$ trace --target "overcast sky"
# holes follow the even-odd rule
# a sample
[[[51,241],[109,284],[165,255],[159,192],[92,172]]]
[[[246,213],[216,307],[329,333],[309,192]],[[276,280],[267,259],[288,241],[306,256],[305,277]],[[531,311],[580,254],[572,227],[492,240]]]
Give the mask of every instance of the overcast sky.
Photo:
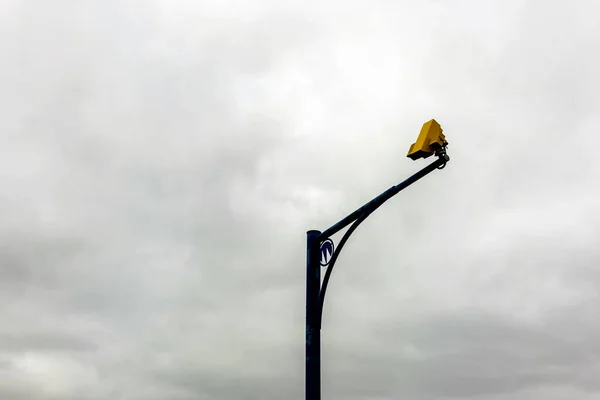
[[[600,6],[596,0],[496,1],[216,0],[0,0],[0,398],[8,400],[129,400],[302,399],[304,386],[305,231],[325,229],[374,196],[428,164],[429,160],[411,161],[405,154],[425,121],[436,117],[447,135],[451,162],[388,202],[356,230],[340,258],[328,289],[322,336],[322,397],[339,400],[538,400],[600,399],[600,249],[600,164],[597,160],[600,141]]]

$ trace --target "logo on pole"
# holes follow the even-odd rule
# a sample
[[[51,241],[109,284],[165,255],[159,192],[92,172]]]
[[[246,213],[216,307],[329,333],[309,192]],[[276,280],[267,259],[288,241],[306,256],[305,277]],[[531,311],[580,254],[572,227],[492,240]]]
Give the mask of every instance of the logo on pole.
[[[334,244],[332,240],[331,239],[327,239],[321,243],[320,248],[320,265],[323,266],[327,266],[330,262],[333,256],[334,252]]]

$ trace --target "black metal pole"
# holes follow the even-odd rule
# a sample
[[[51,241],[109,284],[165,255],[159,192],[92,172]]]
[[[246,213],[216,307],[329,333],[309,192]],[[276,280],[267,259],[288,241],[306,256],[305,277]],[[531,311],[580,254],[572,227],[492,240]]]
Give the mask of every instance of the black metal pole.
[[[322,233],[316,230],[307,231],[307,258],[306,313],[306,351],[305,400],[320,400],[320,392],[321,386],[320,377],[320,340],[321,320],[324,298],[331,272],[341,250],[348,238],[360,223],[385,202],[404,189],[435,170],[443,168],[450,159],[445,152],[438,154],[438,159],[413,175],[382,193]],[[354,223],[341,240],[339,247],[335,251],[328,267],[322,287],[321,288],[320,263],[320,243],[352,223]]]
[[[321,360],[320,353],[320,288],[321,284],[320,269],[320,251],[319,253],[320,242],[318,238],[321,232],[316,230],[311,230],[307,232],[307,257],[306,312],[306,361],[305,394],[305,400],[320,400],[320,379],[321,375],[320,370],[320,364]]]

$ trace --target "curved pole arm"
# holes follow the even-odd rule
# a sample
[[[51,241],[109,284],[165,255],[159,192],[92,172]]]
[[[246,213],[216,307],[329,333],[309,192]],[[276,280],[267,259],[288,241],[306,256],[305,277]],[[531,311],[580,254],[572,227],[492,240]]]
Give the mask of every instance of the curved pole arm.
[[[355,221],[344,235],[335,250],[325,274],[319,297],[319,311],[318,315],[319,329],[322,324],[322,316],[326,291],[331,274],[336,261],[344,245],[350,236],[354,231],[366,218],[369,214],[363,214]]]
[[[444,168],[449,159],[448,155],[445,152],[438,154],[438,159],[400,183],[390,188],[343,219],[319,235],[319,240],[322,241],[332,236],[356,220],[362,215],[366,213],[368,214],[385,202],[407,187],[435,170]]]
[[[335,250],[325,274],[319,297],[319,303],[318,326],[321,327],[325,295],[332,271],[342,249],[349,238],[356,229],[367,217],[388,200],[402,190],[423,177],[437,169],[443,169],[449,160],[448,155],[444,152],[438,155],[438,159],[432,163],[397,185],[392,187],[363,206],[321,234],[317,243],[319,243],[336,233],[351,223],[350,228],[346,231],[339,244]]]

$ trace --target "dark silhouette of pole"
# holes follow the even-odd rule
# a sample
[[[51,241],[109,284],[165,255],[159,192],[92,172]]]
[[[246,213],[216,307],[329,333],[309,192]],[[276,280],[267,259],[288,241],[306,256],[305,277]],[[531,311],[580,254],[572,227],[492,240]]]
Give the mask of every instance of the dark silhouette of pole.
[[[320,256],[319,248],[320,243],[318,240],[321,231],[312,230],[307,232],[307,259],[306,312],[306,368],[305,387],[306,399],[316,400],[320,400],[320,314],[319,310],[320,296]]]
[[[306,359],[305,390],[306,400],[320,400],[321,385],[320,378],[320,336],[324,298],[333,267],[338,258],[339,254],[349,237],[354,231],[367,217],[388,200],[407,187],[435,170],[444,168],[449,159],[444,148],[436,152],[438,159],[402,182],[390,188],[361,207],[322,233],[317,230],[311,230],[307,232],[307,273],[306,296]],[[320,248],[321,242],[353,223],[342,238],[339,245],[335,250],[330,260],[321,288],[321,275]]]

